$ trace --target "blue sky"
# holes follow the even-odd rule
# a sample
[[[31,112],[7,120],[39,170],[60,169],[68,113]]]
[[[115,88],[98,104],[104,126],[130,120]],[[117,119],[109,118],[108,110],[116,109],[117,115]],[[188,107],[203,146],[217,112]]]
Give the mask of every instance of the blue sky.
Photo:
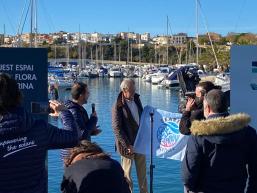
[[[48,33],[62,30],[72,32],[78,32],[80,27],[80,32],[116,33],[124,31],[131,31],[140,33],[149,32],[153,35],[166,33],[166,17],[168,16],[170,20],[170,29],[169,34],[184,32],[194,36],[196,30],[195,23],[195,0],[129,0],[125,1],[119,0],[100,0],[96,1],[90,0],[38,0],[38,29],[39,33]],[[201,4],[199,23],[199,33],[206,33],[205,20],[209,31],[218,33],[225,35],[229,32],[250,32],[257,33],[257,0],[200,0]],[[3,33],[5,24],[6,34],[16,34],[22,11],[24,4],[29,0],[0,0],[0,33]],[[23,32],[27,32],[30,30],[29,25],[29,19],[25,24]]]

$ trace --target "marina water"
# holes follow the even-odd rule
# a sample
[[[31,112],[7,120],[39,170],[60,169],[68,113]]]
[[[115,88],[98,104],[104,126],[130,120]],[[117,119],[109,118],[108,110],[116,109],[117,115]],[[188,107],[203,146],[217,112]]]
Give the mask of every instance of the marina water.
[[[115,152],[114,145],[115,144],[113,131],[111,125],[111,108],[120,91],[119,87],[122,79],[118,78],[97,78],[95,79],[84,79],[83,81],[88,84],[90,93],[89,100],[85,107],[90,115],[91,111],[91,104],[95,102],[98,119],[98,124],[102,130],[102,133],[95,137],[92,137],[92,141],[96,142],[108,153],[116,160],[120,161],[120,156]],[[154,176],[153,180],[154,186],[154,192],[159,193],[178,193],[183,192],[183,188],[181,180],[181,162],[172,160],[158,158],[154,158],[153,161],[155,166],[154,171]],[[164,110],[172,112],[177,112],[178,106],[178,90],[174,89],[161,89],[154,85],[147,83],[140,79],[134,79],[136,83],[137,91],[140,95],[143,106],[148,105]],[[63,173],[63,165],[60,159],[60,150],[51,150],[48,154],[48,193],[60,193],[60,185]],[[134,185],[134,193],[139,193],[136,175],[135,166],[133,166],[132,174]],[[70,98],[70,91],[60,90],[60,99],[65,100]],[[61,127],[61,122],[50,118],[49,122],[58,126]],[[148,185],[149,183],[149,159],[147,157],[147,171]]]

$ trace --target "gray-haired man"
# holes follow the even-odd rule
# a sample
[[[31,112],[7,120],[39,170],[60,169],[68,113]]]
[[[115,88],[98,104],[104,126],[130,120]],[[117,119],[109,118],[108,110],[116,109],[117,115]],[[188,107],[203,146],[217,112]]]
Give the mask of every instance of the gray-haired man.
[[[120,86],[121,91],[118,96],[117,100],[114,105],[112,111],[112,125],[114,132],[116,140],[116,147],[121,156],[121,164],[125,174],[129,182],[131,193],[133,190],[133,184],[131,176],[131,170],[133,161],[135,161],[140,193],[147,193],[146,167],[146,160],[144,155],[140,154],[134,152],[133,146],[138,130],[140,121],[140,117],[142,113],[143,109],[139,96],[136,92],[135,82],[131,79],[124,79]]]

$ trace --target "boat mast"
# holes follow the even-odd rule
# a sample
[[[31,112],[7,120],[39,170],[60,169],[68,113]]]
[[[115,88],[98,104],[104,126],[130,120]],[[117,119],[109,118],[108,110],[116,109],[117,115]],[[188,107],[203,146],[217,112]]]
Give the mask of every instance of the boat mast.
[[[199,33],[198,35],[199,31],[198,33],[199,24],[199,20],[198,5],[198,0],[196,0],[196,63],[198,66],[199,60]]]
[[[167,14],[167,45],[166,49],[167,55],[166,53],[167,57],[167,61],[166,59],[167,62],[167,66],[169,63],[169,36],[168,31],[169,19]]]
[[[66,57],[67,61],[66,59],[67,65],[68,67],[69,65],[69,56],[70,58],[69,53],[69,44],[67,44],[66,49],[66,55],[67,59]]]
[[[34,18],[35,16],[34,25],[34,47],[37,48],[37,28],[38,30],[37,21],[37,0],[34,0]]]
[[[127,41],[127,45],[128,43],[127,48],[127,66],[129,63],[129,30],[128,28]]]
[[[30,33],[30,47],[33,47],[33,37],[34,39],[34,47],[37,47],[37,15],[36,0],[31,0],[31,18]]]
[[[90,55],[91,59],[91,64],[93,61],[93,45],[91,43],[91,57]]]
[[[138,46],[139,52],[139,62],[141,65],[141,34],[139,37],[139,48]]]
[[[6,32],[5,25],[4,23],[3,30],[4,28],[3,39],[2,44],[5,44],[5,40]]]
[[[115,63],[117,60],[117,56],[116,45],[116,41],[114,41],[114,59]]]
[[[57,51],[56,44],[54,44],[54,48],[55,52],[54,51],[55,55],[55,65],[57,62],[56,61],[57,55]]]
[[[101,65],[103,65],[104,61],[103,63],[104,58],[103,53],[103,46],[101,42],[100,41],[100,46],[101,60]],[[99,65],[96,67],[100,68]]]
[[[30,33],[30,47],[32,47],[33,37],[32,38],[33,34],[33,14],[34,0],[31,0],[31,18]]]
[[[130,49],[131,47],[130,51],[131,50],[130,55],[131,65],[133,61],[133,54],[132,56],[133,49],[132,51],[133,47],[133,42],[131,42],[131,44]]]
[[[95,62],[96,66],[98,66],[98,48],[96,43],[96,48],[95,55],[96,59]]]
[[[78,59],[79,65],[78,63],[79,67],[79,73],[80,73],[82,69],[82,65],[81,58],[82,60],[81,51],[81,37],[80,24],[79,25],[79,33],[78,48]]]
[[[155,58],[154,63],[157,64],[157,55],[156,46],[156,42],[154,45],[154,54]]]
[[[84,69],[87,63],[87,38],[84,46],[84,50],[83,48],[84,52],[83,50],[84,55],[83,59],[84,63],[83,61],[83,67]]]
[[[119,46],[119,65],[121,62],[121,47],[120,42],[118,46]]]

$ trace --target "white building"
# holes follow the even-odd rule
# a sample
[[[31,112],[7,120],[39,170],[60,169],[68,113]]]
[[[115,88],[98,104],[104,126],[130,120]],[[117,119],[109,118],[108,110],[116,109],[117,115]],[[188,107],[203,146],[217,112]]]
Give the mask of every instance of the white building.
[[[186,43],[187,41],[187,34],[183,33],[179,33],[179,34],[172,35],[170,38],[170,44],[175,46],[178,45],[182,45]]]
[[[102,34],[95,32],[97,33],[92,33],[91,35],[90,42],[95,43],[102,41]]]
[[[141,34],[141,41],[144,42],[149,42],[150,40],[150,33],[143,33],[145,34]]]
[[[178,33],[180,34],[177,34],[169,36],[158,36],[153,38],[153,42],[155,42],[155,44],[162,45],[167,45],[167,44],[176,46],[178,45],[182,45],[186,43],[187,41],[187,34],[182,33]]]
[[[165,36],[158,36],[153,38],[153,42],[158,45],[167,45],[168,43],[169,37]]]

